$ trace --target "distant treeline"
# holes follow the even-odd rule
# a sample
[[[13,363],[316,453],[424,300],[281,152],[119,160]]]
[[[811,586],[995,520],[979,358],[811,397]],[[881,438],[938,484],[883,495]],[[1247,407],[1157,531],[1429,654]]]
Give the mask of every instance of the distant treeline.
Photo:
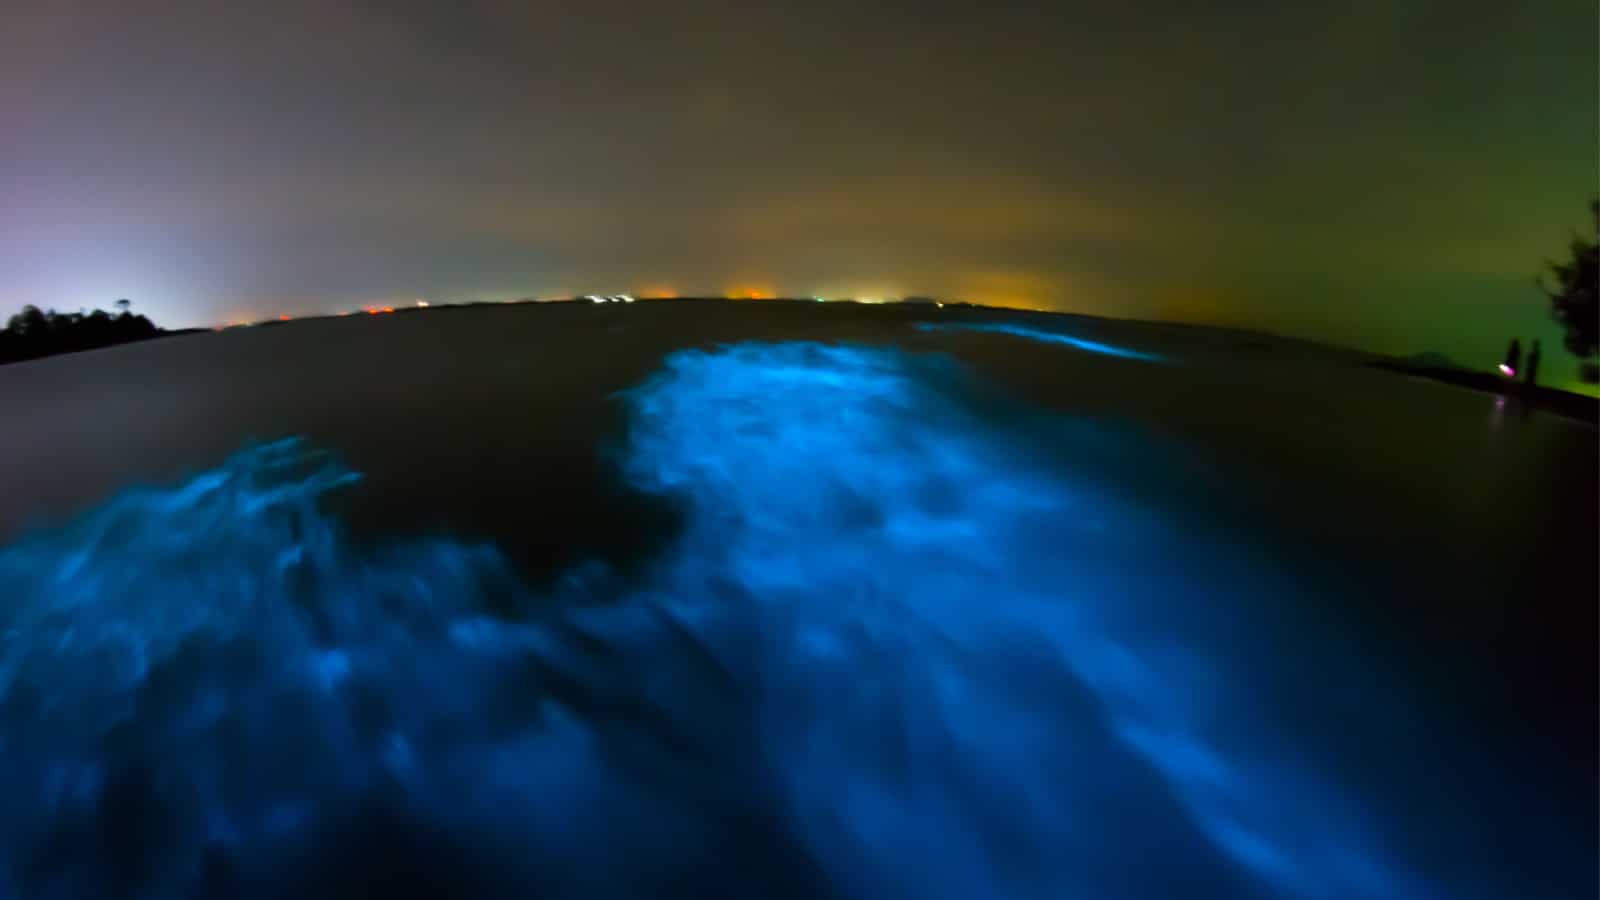
[[[44,311],[30,304],[11,317],[0,332],[0,364],[15,362],[57,354],[93,349],[157,337],[166,333],[143,315],[131,313],[129,301],[119,299],[117,314],[98,309],[91,312],[63,313]]]

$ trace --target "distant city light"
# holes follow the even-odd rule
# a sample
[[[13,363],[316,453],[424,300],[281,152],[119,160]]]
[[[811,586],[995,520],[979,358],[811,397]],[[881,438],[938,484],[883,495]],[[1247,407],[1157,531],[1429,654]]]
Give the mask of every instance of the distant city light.
[[[422,308],[426,308],[430,306],[429,300],[421,299],[417,299],[415,302],[417,307]]]
[[[585,298],[597,304],[609,302],[609,298],[593,295],[586,295]]]
[[[619,294],[614,297],[613,300],[627,303],[631,303],[635,302],[635,298],[626,294]]]

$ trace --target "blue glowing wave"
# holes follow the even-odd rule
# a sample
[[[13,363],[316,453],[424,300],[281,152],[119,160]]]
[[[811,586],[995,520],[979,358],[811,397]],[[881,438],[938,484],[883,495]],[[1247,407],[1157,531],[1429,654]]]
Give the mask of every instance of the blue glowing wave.
[[[917,330],[927,332],[952,331],[966,331],[1004,334],[1042,342],[1059,344],[1083,351],[1121,358],[1151,362],[1163,361],[1163,357],[1157,354],[1137,351],[1109,344],[1079,338],[1057,332],[1034,328],[1012,323],[943,323],[921,322],[915,326]]]
[[[177,489],[130,492],[71,525],[0,551],[0,579],[11,599],[0,611],[1,896],[222,895],[338,895],[383,882],[422,893],[581,896],[1103,897],[1424,897],[1378,850],[1354,799],[1312,770],[1255,710],[1226,627],[1202,635],[1167,626],[1193,598],[1129,590],[1126,573],[1173,539],[1158,519],[1041,464],[1029,440],[967,410],[951,365],[884,350],[786,343],[678,353],[628,397],[633,423],[621,467],[636,487],[685,501],[685,529],[640,585],[621,589],[602,572],[576,572],[550,596],[530,596],[493,548],[437,538],[357,550],[317,501],[358,477],[294,440],[255,447]]]

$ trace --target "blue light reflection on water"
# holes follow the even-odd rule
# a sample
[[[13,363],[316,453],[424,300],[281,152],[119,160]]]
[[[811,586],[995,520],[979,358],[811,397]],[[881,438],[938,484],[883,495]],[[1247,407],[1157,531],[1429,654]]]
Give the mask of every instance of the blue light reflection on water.
[[[917,330],[927,332],[954,331],[965,331],[1003,334],[1041,342],[1061,344],[1083,351],[1120,358],[1150,362],[1158,362],[1164,359],[1161,355],[1133,350],[1118,346],[1080,338],[1054,331],[1029,327],[1014,323],[944,323],[922,322],[915,326]]]
[[[317,501],[358,476],[294,440],[254,447],[176,489],[129,492],[71,525],[0,551],[0,577],[10,599],[0,612],[0,790],[6,797],[0,896],[99,896],[140,884],[150,896],[245,892],[243,885],[292,882],[296,896],[341,890],[349,869],[404,867],[391,844],[412,841],[445,887],[562,896],[772,894],[913,897],[1179,896],[1431,897],[1381,853],[1361,807],[1251,713],[1248,665],[1229,644],[1225,609],[1213,634],[1163,631],[1162,616],[1189,598],[1118,592],[1117,579],[1166,539],[1160,520],[1038,463],[1025,439],[973,415],[946,387],[964,377],[952,364],[886,350],[804,344],[746,345],[671,355],[658,375],[628,395],[632,424],[621,467],[635,486],[684,501],[685,530],[640,587],[620,588],[602,572],[576,571],[551,597],[528,597],[494,548],[429,537],[358,551]],[[486,610],[537,609],[514,623]],[[409,868],[410,888],[431,886]]]

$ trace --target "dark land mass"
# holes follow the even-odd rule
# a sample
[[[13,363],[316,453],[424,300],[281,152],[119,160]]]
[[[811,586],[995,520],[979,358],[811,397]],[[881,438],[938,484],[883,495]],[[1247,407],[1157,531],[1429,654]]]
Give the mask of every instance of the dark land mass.
[[[1510,380],[1492,372],[1479,372],[1450,367],[1421,364],[1400,360],[1381,360],[1370,363],[1372,367],[1482,392],[1512,398],[1524,407],[1562,416],[1592,425],[1600,425],[1600,399],[1554,388]]]
[[[124,310],[116,315],[100,310],[76,313],[60,313],[29,306],[10,318],[0,333],[0,365],[102,348],[205,330],[201,329],[166,330],[157,326],[147,317]]]

